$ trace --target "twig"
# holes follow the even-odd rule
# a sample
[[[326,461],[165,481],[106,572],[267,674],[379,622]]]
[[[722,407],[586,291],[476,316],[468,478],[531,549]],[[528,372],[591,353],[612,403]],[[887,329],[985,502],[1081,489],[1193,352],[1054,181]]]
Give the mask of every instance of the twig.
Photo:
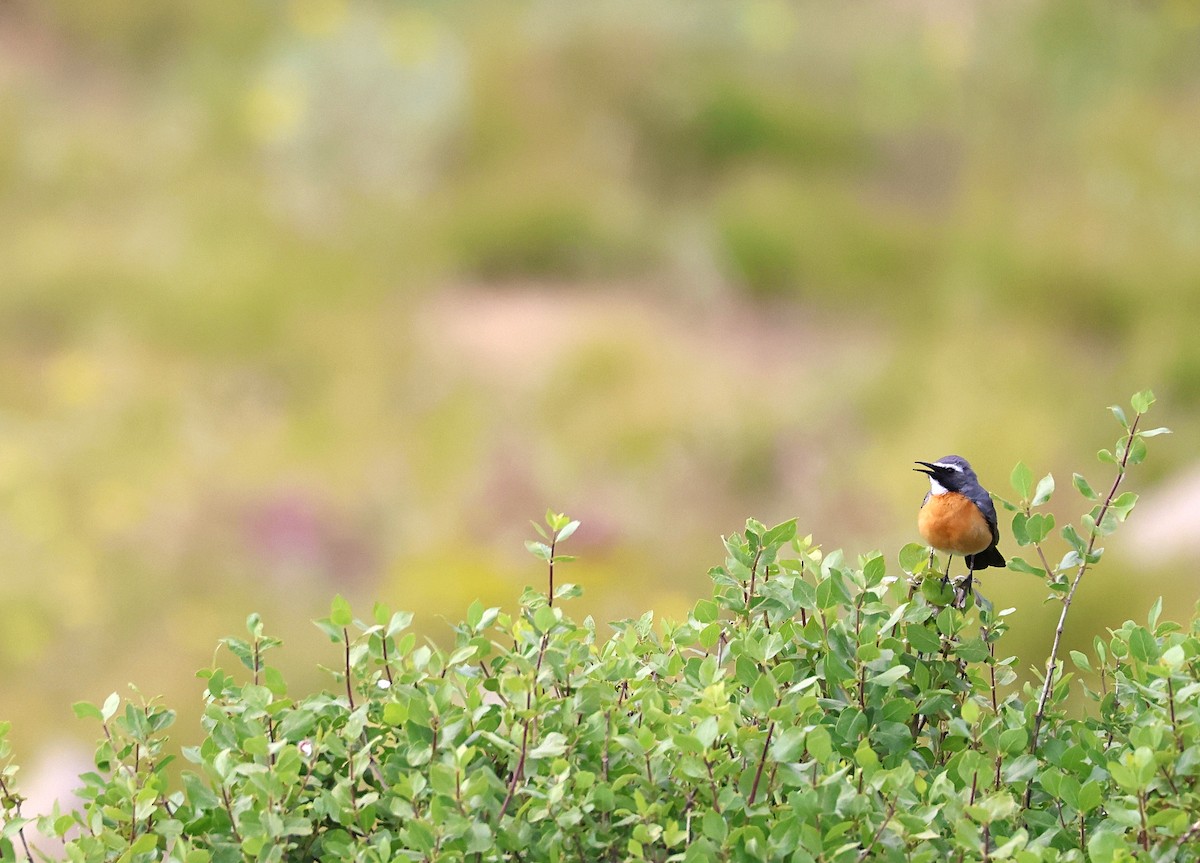
[[[17,819],[21,818],[21,800],[10,793],[9,789],[2,776],[0,776],[0,792],[5,800],[11,799],[15,801],[14,812]],[[34,859],[32,855],[22,826],[17,830],[25,855],[31,863]]]
[[[531,719],[526,719],[523,724],[523,730],[518,762],[511,776],[506,794],[497,816],[496,823],[499,824],[514,796],[517,784],[523,776],[524,767],[528,751],[528,747]],[[543,637],[540,646],[530,687],[527,693],[526,706],[526,711],[531,710],[533,695],[548,643],[549,634],[545,633]]]
[[[228,790],[223,784],[221,790],[221,794],[225,809],[230,819],[230,830],[240,846],[243,841],[243,839],[237,827],[236,820]]]
[[[382,656],[384,667],[386,677],[390,686],[394,684],[393,674],[390,665],[390,660],[387,647],[388,637],[386,633],[381,636],[382,652]],[[479,663],[483,668],[483,662]],[[486,675],[486,667],[485,672]]]
[[[516,786],[523,772],[525,762],[528,749],[528,741],[530,721],[526,720],[523,725],[523,731],[520,752],[518,762],[512,774],[504,800],[497,816],[497,825],[503,817],[515,793]]]
[[[884,817],[868,845],[864,847],[857,859],[857,863],[863,863],[868,860],[874,847],[879,841],[888,823],[891,819],[895,812],[896,806],[896,798],[893,797],[889,804]]]
[[[761,547],[756,552],[750,571],[750,577],[747,590],[745,593],[746,617],[747,623],[749,622],[751,602],[755,594],[757,569],[762,553]]]
[[[762,752],[757,766],[755,775],[747,802],[747,806],[753,806],[757,795],[760,782],[771,743],[776,722],[772,721],[768,727],[767,733]],[[775,701],[778,708],[782,701],[782,695]]]
[[[559,531],[556,530],[551,539],[548,565],[549,577],[548,605],[552,607],[554,600],[554,559],[555,547]]]
[[[1181,753],[1185,751],[1185,746],[1178,727],[1175,706],[1175,694],[1172,680],[1169,672],[1167,677],[1169,713],[1173,731],[1178,747]]]
[[[347,628],[343,627],[343,636],[345,648],[344,652],[345,662],[345,673],[346,691],[349,707],[351,711],[355,711],[355,704],[353,694],[351,672],[351,649],[349,636]]]
[[[1200,835],[1200,820],[1198,820],[1192,824],[1186,834],[1183,835],[1177,842],[1177,847],[1182,848],[1194,839],[1198,835]]]
[[[1100,529],[1108,510],[1116,496],[1116,492],[1125,474],[1141,414],[1137,413],[1128,431],[1127,442],[1112,485],[1092,527],[1086,549],[1067,594],[1062,600],[1062,610],[1057,624],[1047,665],[1045,677],[1036,712],[1031,736],[1030,753],[1036,756],[1046,706],[1053,688],[1055,676],[1058,666],[1058,653],[1069,610],[1076,592],[1088,567]],[[1026,788],[1024,800],[1025,809],[1030,806],[1033,788],[1032,781]]]

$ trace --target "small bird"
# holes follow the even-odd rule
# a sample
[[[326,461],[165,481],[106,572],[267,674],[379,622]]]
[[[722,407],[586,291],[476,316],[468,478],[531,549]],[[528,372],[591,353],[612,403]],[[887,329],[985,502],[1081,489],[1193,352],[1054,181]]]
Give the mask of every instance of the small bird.
[[[933,548],[948,555],[945,582],[949,577],[950,558],[956,554],[964,556],[968,570],[967,578],[960,587],[959,606],[973,589],[973,573],[988,566],[1003,567],[1007,564],[997,547],[999,536],[996,511],[989,494],[979,483],[975,472],[963,457],[949,454],[935,462],[916,461],[921,466],[913,470],[928,475],[931,487],[923,502],[918,519],[918,528],[925,541]]]

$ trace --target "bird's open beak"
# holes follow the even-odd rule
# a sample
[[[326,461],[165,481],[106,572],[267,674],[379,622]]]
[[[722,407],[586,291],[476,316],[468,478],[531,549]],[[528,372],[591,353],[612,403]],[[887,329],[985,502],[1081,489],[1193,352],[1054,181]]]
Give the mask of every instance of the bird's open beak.
[[[914,471],[923,473],[929,476],[934,476],[934,464],[922,461],[916,461],[915,464],[923,465],[923,468],[913,468]]]

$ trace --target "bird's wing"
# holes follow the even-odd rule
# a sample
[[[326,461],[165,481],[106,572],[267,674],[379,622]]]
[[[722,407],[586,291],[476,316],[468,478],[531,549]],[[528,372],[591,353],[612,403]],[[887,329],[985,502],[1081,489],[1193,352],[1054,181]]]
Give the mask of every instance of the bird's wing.
[[[988,492],[981,487],[977,486],[966,493],[970,500],[977,506],[984,516],[990,527],[993,539],[993,545],[999,540],[998,519],[994,505]]]

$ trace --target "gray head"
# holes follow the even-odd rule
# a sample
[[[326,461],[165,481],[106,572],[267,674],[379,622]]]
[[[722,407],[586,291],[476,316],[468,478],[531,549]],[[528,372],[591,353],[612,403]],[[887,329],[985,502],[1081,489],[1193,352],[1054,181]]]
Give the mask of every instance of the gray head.
[[[923,466],[913,470],[926,474],[930,478],[932,494],[940,494],[949,491],[960,491],[965,487],[977,481],[976,475],[967,460],[957,455],[948,455],[935,462],[916,461],[916,463]]]

